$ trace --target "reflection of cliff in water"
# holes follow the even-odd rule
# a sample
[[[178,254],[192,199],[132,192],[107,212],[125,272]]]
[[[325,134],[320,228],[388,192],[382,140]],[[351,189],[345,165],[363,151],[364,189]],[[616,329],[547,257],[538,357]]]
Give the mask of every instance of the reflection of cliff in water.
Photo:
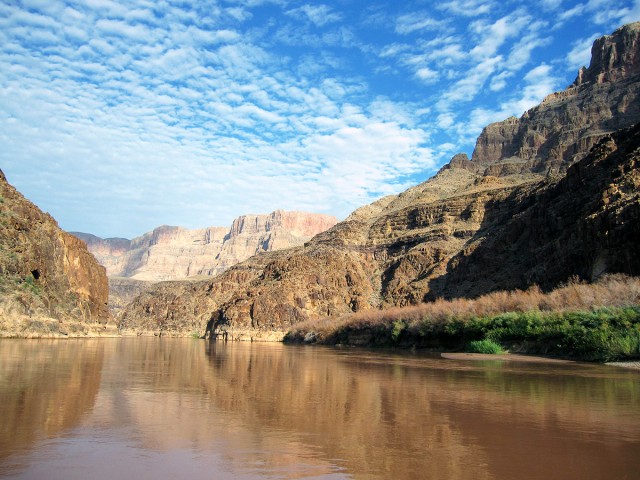
[[[123,422],[139,426],[145,446],[162,450],[190,446],[199,450],[215,450],[231,465],[244,465],[250,460],[267,468],[292,467],[303,460],[322,469],[337,463],[348,473],[414,478],[417,471],[430,478],[534,478],[566,471],[566,462],[580,457],[566,478],[589,478],[599,472],[627,472],[637,466],[638,430],[640,391],[637,373],[588,365],[547,365],[492,362],[474,363],[363,351],[261,344],[194,342],[171,339],[145,341],[141,339],[128,346],[124,342],[118,356],[127,366],[126,410],[118,413]],[[170,434],[157,426],[159,418],[171,419]]]
[[[477,445],[465,441],[462,431],[434,409],[429,399],[439,394],[435,386],[424,377],[411,379],[403,367],[362,363],[349,354],[343,359],[333,351],[313,348],[269,348],[209,343],[206,349],[217,378],[221,379],[212,395],[218,408],[238,414],[252,423],[297,434],[306,433],[306,439],[322,451],[322,457],[339,462],[350,474],[375,475],[385,478],[416,478],[418,472],[422,478],[488,478],[485,455]]]
[[[328,458],[342,458],[348,472],[393,472],[395,478],[410,478],[420,471],[425,478],[484,478],[489,473],[503,478],[552,477],[580,452],[580,462],[570,469],[575,478],[591,478],[604,467],[609,474],[632,471],[639,464],[633,449],[638,449],[638,411],[640,407],[640,387],[637,373],[586,365],[543,365],[494,362],[486,364],[412,358],[349,350],[344,352],[304,347],[289,349],[276,346],[270,348],[210,343],[205,349],[218,380],[211,395],[217,406],[263,425],[294,432],[313,432],[313,439],[324,451]],[[601,465],[602,458],[617,458],[612,464]],[[606,436],[606,440],[594,441],[598,435]]]
[[[38,438],[54,437],[78,425],[83,416],[92,409],[100,386],[105,343],[99,340],[17,340],[5,339],[0,341],[0,417],[2,424],[0,431],[0,459],[31,447]]]
[[[588,365],[502,363],[498,361],[477,363],[360,350],[286,346],[278,344],[215,343],[190,339],[130,338],[74,341],[0,341],[1,457],[22,450],[39,454],[38,439],[54,436],[98,442],[97,450],[110,445],[118,452],[118,464],[122,471],[133,470],[152,457],[188,476],[202,467],[217,466],[231,478],[246,475],[283,478],[308,476],[348,478],[559,478],[622,478],[639,468],[640,428],[640,385],[638,372]],[[72,442],[54,442],[52,459],[62,458],[74,449]],[[186,458],[186,464],[174,459]]]

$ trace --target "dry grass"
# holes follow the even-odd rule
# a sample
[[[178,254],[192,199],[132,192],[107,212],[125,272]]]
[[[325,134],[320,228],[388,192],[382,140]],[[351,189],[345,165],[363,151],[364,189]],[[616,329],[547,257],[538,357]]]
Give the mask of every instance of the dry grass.
[[[603,308],[640,306],[640,278],[616,274],[604,277],[596,283],[588,284],[574,279],[548,293],[544,293],[536,285],[527,290],[501,291],[488,294],[475,299],[457,299],[449,301],[441,299],[432,302],[409,307],[380,310],[368,310],[337,318],[320,318],[295,325],[290,333],[291,338],[302,337],[312,332],[317,340],[321,340],[343,328],[357,329],[385,327],[402,322],[406,328],[411,329],[427,322],[438,323],[469,320],[473,318],[494,316],[510,312],[550,312],[591,311]]]

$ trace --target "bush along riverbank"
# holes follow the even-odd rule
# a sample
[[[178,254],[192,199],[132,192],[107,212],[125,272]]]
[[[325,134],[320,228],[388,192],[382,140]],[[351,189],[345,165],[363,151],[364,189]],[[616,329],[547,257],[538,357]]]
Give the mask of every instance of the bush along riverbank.
[[[473,300],[440,301],[411,307],[357,313],[337,320],[318,320],[299,324],[286,335],[285,342],[310,343],[433,349],[447,351],[467,351],[481,353],[524,353],[599,362],[627,360],[640,358],[640,279],[618,276],[613,276],[591,285],[573,282],[545,295],[535,287],[526,291],[498,292]]]

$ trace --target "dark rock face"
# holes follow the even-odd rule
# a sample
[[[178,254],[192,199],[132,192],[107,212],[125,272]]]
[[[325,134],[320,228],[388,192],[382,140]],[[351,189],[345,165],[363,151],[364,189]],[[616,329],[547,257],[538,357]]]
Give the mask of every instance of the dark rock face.
[[[638,127],[629,128],[640,119],[637,49],[640,23],[627,26],[596,42],[593,62],[567,91],[552,95],[520,119],[513,118],[488,126],[479,139],[471,161],[461,154],[431,179],[397,196],[385,197],[354,212],[349,218],[310,240],[304,247],[258,255],[209,281],[187,285],[165,284],[149,290],[130,303],[121,316],[121,326],[134,331],[203,332],[209,330],[228,333],[284,330],[302,320],[338,316],[356,311],[408,305],[439,297],[468,297],[503,289],[524,288],[536,283],[547,289],[575,275],[591,280],[609,271],[640,275],[639,219]]]
[[[21,330],[27,323],[37,320],[55,319],[62,323],[66,321],[79,322],[80,326],[94,327],[106,324],[109,318],[107,308],[108,288],[105,270],[88,251],[84,242],[60,229],[54,219],[27,200],[8,183],[2,174],[0,180],[0,288],[2,292],[0,299],[0,329],[2,335],[38,334],[38,325],[45,326],[41,322],[36,324],[33,331],[26,333]],[[65,333],[55,331],[49,333]]]
[[[587,280],[594,280],[605,273],[640,274],[640,142],[640,124],[630,129],[622,130],[604,138],[586,157],[569,168],[565,177],[556,182],[545,183],[533,191],[527,188],[517,189],[506,199],[495,202],[467,249],[454,257],[447,265],[447,274],[431,281],[429,298],[437,294],[450,297],[479,295],[491,290],[525,288],[534,283],[549,289],[574,275]]]
[[[108,277],[109,291],[109,308],[110,312],[114,317],[118,315],[120,311],[125,308],[128,303],[143,292],[152,285],[152,283],[123,277]]]

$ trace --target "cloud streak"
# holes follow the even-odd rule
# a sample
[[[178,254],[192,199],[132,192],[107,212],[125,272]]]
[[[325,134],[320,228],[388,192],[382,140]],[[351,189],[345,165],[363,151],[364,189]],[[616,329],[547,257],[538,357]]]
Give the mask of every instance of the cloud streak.
[[[396,193],[434,173],[455,148],[468,149],[483,120],[514,113],[560,85],[553,62],[577,62],[590,32],[575,33],[568,42],[531,11],[521,8],[511,11],[487,1],[448,2],[427,13],[417,5],[372,7],[365,11],[335,1],[320,4],[273,1],[218,2],[187,8],[180,4],[139,0],[125,4],[115,1],[62,2],[55,1],[0,5],[0,161],[10,180],[31,199],[54,215],[65,229],[87,231],[104,236],[135,236],[160,224],[178,224],[193,227],[229,224],[236,215],[280,208],[329,212],[340,217],[384,194]],[[618,19],[632,16],[637,3],[614,2],[593,18],[594,34]],[[565,25],[582,19],[595,8],[592,2],[565,7]],[[541,51],[564,43],[565,47],[539,56]],[[548,1],[545,9],[562,9],[558,2]]]

